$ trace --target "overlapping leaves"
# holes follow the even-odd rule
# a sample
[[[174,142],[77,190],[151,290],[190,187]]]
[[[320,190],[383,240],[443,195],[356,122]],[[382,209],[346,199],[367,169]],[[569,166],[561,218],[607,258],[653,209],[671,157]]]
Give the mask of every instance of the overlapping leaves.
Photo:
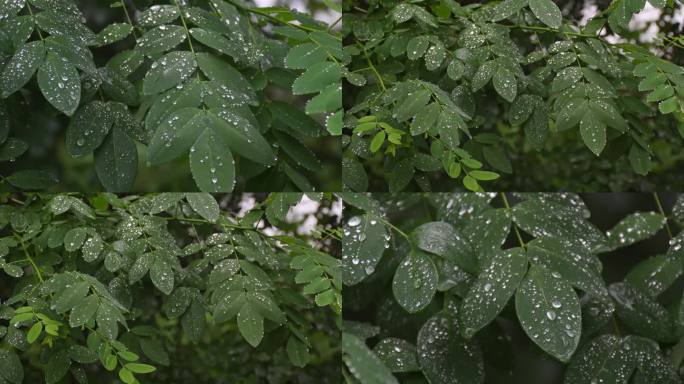
[[[679,297],[660,298],[682,277],[681,236],[673,232],[664,213],[657,211],[631,213],[605,233],[589,221],[591,212],[577,194],[505,194],[494,200],[488,194],[435,194],[427,198],[404,195],[375,195],[377,200],[367,201],[354,194],[341,194],[352,203],[346,216],[355,231],[346,231],[345,251],[372,264],[371,273],[359,273],[353,281],[344,281],[350,293],[346,303],[357,317],[365,307],[380,303],[369,323],[351,325],[345,330],[366,343],[383,363],[385,368],[371,365],[371,355],[365,365],[352,347],[345,350],[349,372],[362,382],[373,382],[372,375],[398,374],[393,378],[401,382],[421,375],[433,383],[486,382],[482,368],[504,351],[516,348],[498,324],[515,319],[528,338],[547,354],[567,365],[565,383],[625,382],[631,377],[638,382],[680,383],[681,379],[675,369],[682,361],[670,362],[667,357],[670,346],[681,341]],[[610,252],[665,234],[666,230],[675,237],[665,254],[646,257],[619,281],[606,287],[601,259]],[[366,217],[373,220],[391,235],[388,249],[359,254],[359,238],[372,237],[376,227],[360,225]],[[363,298],[359,292],[377,291],[381,299]],[[642,195],[656,208],[661,206],[658,196]],[[344,254],[342,268],[353,268],[353,260]],[[684,200],[680,198],[672,215],[678,218]],[[366,248],[377,244],[377,240],[367,243]],[[507,362],[497,362],[496,370]],[[379,326],[370,334],[371,326]]]

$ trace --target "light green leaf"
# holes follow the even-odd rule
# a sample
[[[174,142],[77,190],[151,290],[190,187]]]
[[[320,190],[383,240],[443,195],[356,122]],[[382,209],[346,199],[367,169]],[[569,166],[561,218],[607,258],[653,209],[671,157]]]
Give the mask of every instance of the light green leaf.
[[[149,373],[156,371],[155,367],[147,364],[135,363],[127,363],[124,367],[134,373],[144,374]]]
[[[516,294],[516,312],[521,325],[532,341],[549,354],[564,362],[568,362],[577,347],[580,339],[581,327],[581,313],[579,300],[571,285],[563,279],[558,272],[548,270],[542,266],[533,265],[526,276]]]

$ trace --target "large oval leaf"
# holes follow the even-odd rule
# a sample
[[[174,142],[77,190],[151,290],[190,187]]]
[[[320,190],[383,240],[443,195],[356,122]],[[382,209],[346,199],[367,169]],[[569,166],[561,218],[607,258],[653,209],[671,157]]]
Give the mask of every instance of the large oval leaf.
[[[475,283],[471,287],[463,302],[463,306],[460,315],[463,336],[469,338],[489,323],[498,315],[515,292],[527,269],[527,257],[521,248],[497,252],[491,259],[490,264],[485,267]]]
[[[422,251],[413,249],[404,259],[400,264],[395,273],[392,286],[394,296],[398,303],[407,311],[412,313],[420,311],[430,303],[435,293],[438,281],[438,275],[437,270],[429,254]]]
[[[353,285],[358,283],[374,272],[376,267],[389,243],[389,234],[385,225],[381,223],[373,216],[367,214],[362,216],[353,216],[346,222],[343,228],[344,238],[343,242],[342,271],[342,277],[345,285]]]
[[[580,339],[581,327],[581,313],[579,300],[571,285],[556,272],[537,265],[533,265],[516,293],[516,312],[522,327],[531,339],[546,352],[564,362],[568,361],[577,347]]]

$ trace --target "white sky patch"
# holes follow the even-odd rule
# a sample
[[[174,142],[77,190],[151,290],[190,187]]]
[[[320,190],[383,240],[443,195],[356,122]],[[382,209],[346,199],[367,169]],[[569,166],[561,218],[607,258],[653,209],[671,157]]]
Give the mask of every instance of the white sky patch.
[[[254,0],[255,5],[258,7],[269,7],[282,5],[303,13],[309,13],[308,6],[308,2],[304,0],[289,0],[285,1],[279,0]],[[316,11],[313,16],[316,20],[322,21],[330,25],[340,17],[340,13],[330,10],[325,11]]]

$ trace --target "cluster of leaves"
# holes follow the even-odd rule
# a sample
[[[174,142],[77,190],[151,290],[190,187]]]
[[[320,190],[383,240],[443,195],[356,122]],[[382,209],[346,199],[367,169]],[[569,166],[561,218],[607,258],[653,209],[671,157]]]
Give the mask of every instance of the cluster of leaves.
[[[338,372],[335,348],[338,344],[341,313],[341,260],[328,252],[339,253],[339,235],[334,216],[320,213],[332,204],[331,195],[309,194],[320,205],[314,217],[321,220],[312,234],[294,235],[301,222],[288,217],[288,211],[303,199],[302,193],[273,193],[240,215],[222,208],[210,193],[166,193],[156,195],[120,197],[106,193],[85,198],[78,195],[5,195],[0,210],[0,267],[4,272],[0,280],[0,383],[18,384],[24,382],[88,382],[88,375],[97,382],[111,381],[113,371],[124,384],[148,380],[138,375],[153,373],[149,381],[183,382],[191,375],[197,382],[287,382],[295,375],[303,382],[317,382],[325,371]],[[216,344],[224,351],[209,359],[202,355]],[[238,205],[240,195],[236,202],[224,197],[221,204]],[[297,371],[308,364],[310,375]]]
[[[633,15],[644,8],[647,0],[615,0],[583,26],[563,14],[553,0],[510,0],[487,2],[459,2],[452,0],[398,1],[370,1],[364,10],[355,2],[346,2],[343,33],[346,50],[354,57],[345,74],[344,186],[351,191],[447,190],[462,184],[467,190],[482,191],[480,183],[498,179],[503,173],[517,189],[539,190],[540,186],[527,184],[528,175],[541,173],[536,167],[521,167],[525,158],[537,155],[542,158],[555,150],[564,151],[560,159],[571,156],[574,162],[598,163],[597,157],[630,163],[628,174],[644,176],[655,169],[662,172],[673,156],[666,153],[679,147],[684,133],[684,68],[667,60],[677,37],[664,36],[652,45],[628,42],[639,38],[627,29]],[[655,0],[648,3],[667,12],[677,1]],[[564,167],[580,167],[564,161]],[[543,174],[539,179],[546,180],[551,175]]]
[[[684,339],[684,302],[681,283],[684,255],[684,232],[676,232],[684,223],[684,196],[680,196],[669,218],[664,214],[658,196],[642,195],[655,210],[629,213],[605,233],[588,220],[591,213],[580,196],[572,194],[483,194],[375,195],[377,201],[361,194],[345,193],[345,213],[342,276],[345,287],[345,311],[342,347],[347,382],[374,383],[490,383],[515,381],[515,356],[525,343],[510,336],[518,333],[537,346],[537,351],[566,365],[565,384],[626,383],[681,383]],[[663,254],[643,256],[619,282],[605,283],[602,257],[666,232],[671,238]],[[367,295],[369,290],[380,294]]]
[[[271,180],[275,173],[287,175],[280,181],[291,189],[309,191],[315,189],[304,173],[321,171],[321,162],[308,146],[322,137],[341,134],[341,66],[336,59],[343,58],[340,38],[330,31],[329,26],[307,15],[281,7],[253,8],[234,1],[214,0],[149,5],[133,20],[123,1],[113,2],[127,22],[110,24],[97,34],[91,31],[73,0],[11,0],[0,4],[0,157],[2,162],[14,162],[16,172],[2,180],[18,188],[42,189],[57,182],[55,175],[45,170],[27,169],[18,159],[29,151],[29,144],[18,135],[28,123],[24,115],[11,113],[21,105],[42,102],[35,95],[36,90],[58,111],[69,118],[65,136],[66,150],[74,159],[93,155],[95,169],[99,180],[106,190],[113,192],[131,192],[139,167],[138,152],[144,150],[144,160],[151,166],[168,163],[179,158],[187,158],[196,185],[202,192],[231,192],[238,176],[246,180],[260,175]],[[91,50],[114,44],[127,46],[110,57],[96,57]],[[291,102],[295,96],[317,94],[308,101],[305,112]],[[35,76],[38,87],[32,85]]]

